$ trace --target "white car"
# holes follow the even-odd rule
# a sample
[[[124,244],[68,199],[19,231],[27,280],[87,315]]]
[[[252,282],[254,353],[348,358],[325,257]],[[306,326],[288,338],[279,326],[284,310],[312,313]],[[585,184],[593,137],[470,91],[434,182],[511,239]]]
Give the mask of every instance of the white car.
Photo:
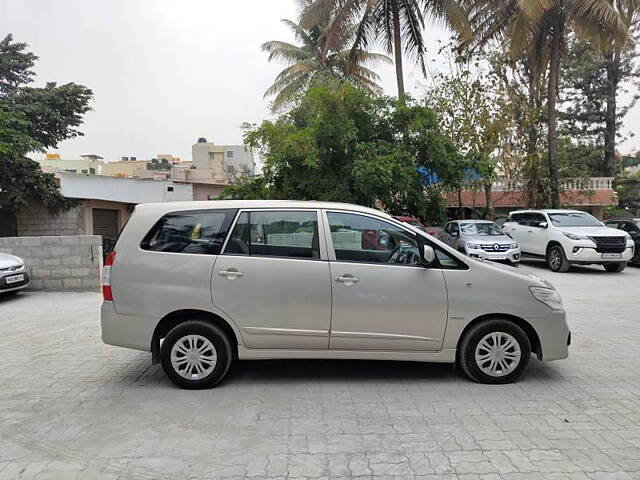
[[[503,230],[519,242],[523,256],[545,257],[548,268],[555,272],[567,272],[572,264],[586,265],[591,264],[601,264],[608,272],[621,272],[634,255],[634,243],[630,235],[623,231],[607,227],[588,213],[576,210],[525,210],[511,212],[509,219],[503,226]]]
[[[103,280],[102,335],[104,343],[152,352],[153,361],[160,361],[168,377],[183,388],[206,388],[219,383],[234,360],[290,358],[395,360],[455,363],[473,380],[486,383],[508,383],[524,373],[532,351],[543,361],[567,358],[570,334],[560,296],[547,281],[508,267],[473,260],[423,232],[380,211],[354,205],[319,202],[281,201],[211,201],[138,205],[105,263]]]
[[[0,252],[0,294],[14,294],[23,289],[28,287],[30,282],[29,273],[24,261],[19,257],[9,254]]]

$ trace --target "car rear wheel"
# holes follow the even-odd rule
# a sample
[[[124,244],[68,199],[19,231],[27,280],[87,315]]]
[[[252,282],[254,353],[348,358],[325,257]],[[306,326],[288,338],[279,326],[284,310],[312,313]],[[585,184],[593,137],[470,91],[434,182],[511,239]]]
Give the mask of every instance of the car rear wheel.
[[[626,262],[615,262],[613,263],[607,263],[603,264],[604,267],[607,272],[621,272],[626,268],[627,264]]]
[[[564,273],[568,271],[570,267],[570,263],[566,258],[563,248],[559,245],[555,245],[548,249],[546,257],[546,261],[547,265],[551,270],[555,272]]]
[[[531,352],[531,344],[525,332],[517,325],[509,320],[493,319],[476,324],[467,331],[460,344],[458,362],[465,374],[472,380],[476,382],[490,384],[501,384],[510,383],[518,379],[525,371],[529,363]]]
[[[160,354],[161,364],[167,376],[176,384],[182,388],[189,389],[201,389],[214,387],[224,378],[232,362],[232,349],[229,340],[223,331],[217,327],[207,322],[199,320],[193,320],[179,324],[169,332],[162,343]]]

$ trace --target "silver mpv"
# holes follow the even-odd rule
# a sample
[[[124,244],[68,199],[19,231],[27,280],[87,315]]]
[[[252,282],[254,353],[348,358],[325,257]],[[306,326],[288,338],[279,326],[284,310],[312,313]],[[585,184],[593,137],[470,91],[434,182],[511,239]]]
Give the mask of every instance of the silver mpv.
[[[470,379],[485,383],[506,383],[516,380],[525,370],[533,351],[541,361],[567,358],[570,334],[560,296],[546,280],[506,267],[470,259],[438,240],[380,211],[349,204],[289,201],[214,201],[138,205],[106,262],[103,273],[102,339],[108,344],[152,352],[153,362],[160,361],[168,377],[184,389],[214,387],[225,375],[233,360],[291,358],[396,360],[457,363]]]

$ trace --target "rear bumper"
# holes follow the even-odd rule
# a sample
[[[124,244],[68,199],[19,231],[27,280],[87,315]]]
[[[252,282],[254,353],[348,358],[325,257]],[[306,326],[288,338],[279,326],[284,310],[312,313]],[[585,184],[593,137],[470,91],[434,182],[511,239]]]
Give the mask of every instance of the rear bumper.
[[[575,247],[570,251],[566,252],[567,260],[572,263],[597,264],[616,262],[630,262],[634,254],[633,247],[628,247],[620,254],[620,258],[616,259],[603,259],[602,253],[597,252],[595,248],[579,247]]]
[[[536,318],[535,322],[531,322],[537,334],[540,341],[540,352],[538,352],[538,359],[546,361],[564,359],[568,357],[568,348],[571,341],[571,334],[566,319],[566,314],[564,310],[558,311],[554,311],[546,318]]]
[[[113,302],[108,301],[104,301],[101,310],[101,321],[102,339],[104,343],[111,345],[129,348],[144,351],[151,351],[152,339],[158,320],[152,318],[123,315],[119,314],[115,311]]]

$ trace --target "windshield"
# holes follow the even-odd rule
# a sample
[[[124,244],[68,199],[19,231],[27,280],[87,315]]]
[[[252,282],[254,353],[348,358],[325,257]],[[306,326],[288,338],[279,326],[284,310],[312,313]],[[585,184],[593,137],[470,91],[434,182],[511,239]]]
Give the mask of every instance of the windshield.
[[[554,226],[561,227],[601,227],[602,225],[597,219],[587,213],[579,212],[569,212],[565,213],[549,213],[549,217]]]
[[[462,233],[465,235],[482,236],[501,236],[505,234],[496,224],[492,223],[462,223],[461,226]]]

